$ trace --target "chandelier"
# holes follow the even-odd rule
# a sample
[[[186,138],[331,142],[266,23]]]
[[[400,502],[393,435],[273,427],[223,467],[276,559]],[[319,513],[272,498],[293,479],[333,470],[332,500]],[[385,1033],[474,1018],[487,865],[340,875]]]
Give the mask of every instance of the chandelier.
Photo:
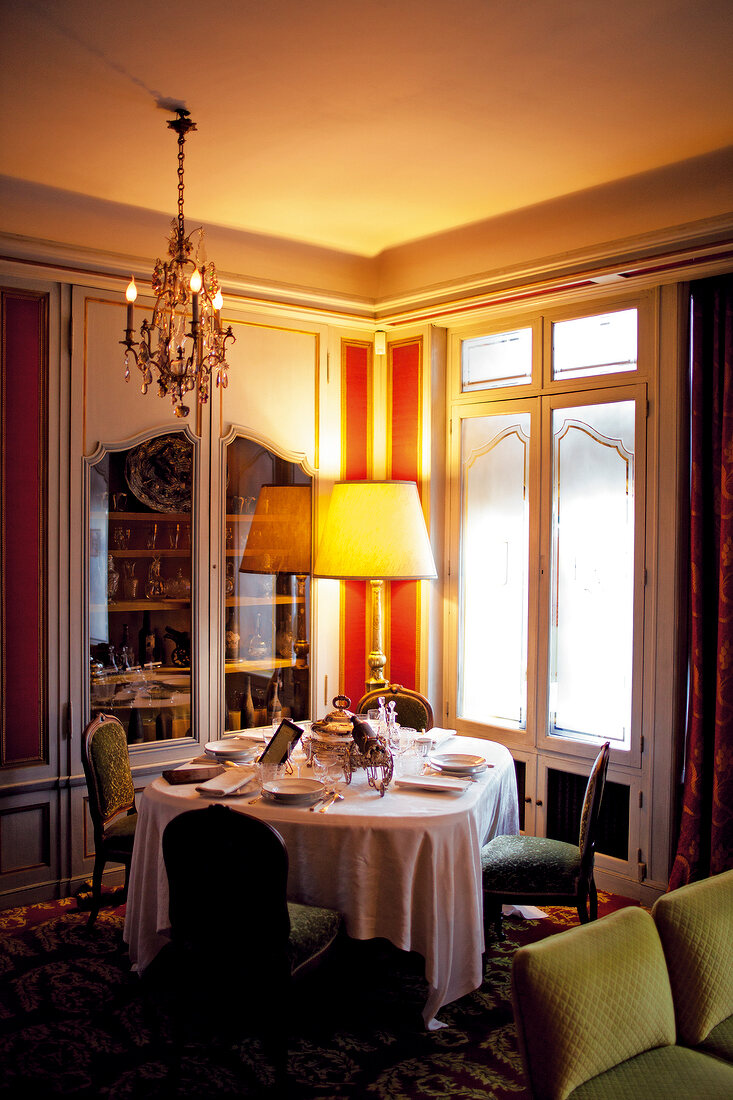
[[[152,320],[143,319],[138,343],[133,338],[133,304],[138,294],[133,276],[126,290],[127,310],[125,337],[121,342],[125,347],[125,379],[129,381],[132,358],[142,375],[141,393],[146,394],[153,381],[157,381],[159,397],[170,395],[176,417],[187,417],[189,409],[182,399],[190,392],[196,389],[199,403],[207,402],[212,374],[216,385],[224,388],[228,385],[226,354],[227,343],[236,341],[230,326],[222,332],[221,311],[223,300],[214,263],[206,261],[202,227],[186,236],[184,222],[184,146],[187,133],[197,128],[186,109],[176,108],[177,117],[166,124],[178,134],[178,214],[171,224],[167,261],[157,259],[152,276],[152,290],[156,298]]]

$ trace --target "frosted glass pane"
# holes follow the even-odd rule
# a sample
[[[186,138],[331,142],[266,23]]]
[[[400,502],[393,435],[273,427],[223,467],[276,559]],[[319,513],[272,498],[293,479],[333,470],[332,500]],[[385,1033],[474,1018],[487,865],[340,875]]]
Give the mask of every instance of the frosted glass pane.
[[[528,328],[465,340],[462,344],[462,390],[471,390],[529,383],[531,379],[532,361],[532,330]]]
[[[633,625],[634,508],[634,401],[554,410],[553,416],[553,484],[550,703],[550,727],[567,732],[606,738],[620,746],[628,746],[630,734]]]
[[[578,377],[588,377],[635,370],[637,366],[637,309],[616,312],[553,323],[553,378]]]
[[[528,540],[528,485],[530,416],[525,414],[487,416],[462,422],[462,466],[461,579],[459,625],[458,712],[462,718],[479,722],[523,725],[526,720]]]

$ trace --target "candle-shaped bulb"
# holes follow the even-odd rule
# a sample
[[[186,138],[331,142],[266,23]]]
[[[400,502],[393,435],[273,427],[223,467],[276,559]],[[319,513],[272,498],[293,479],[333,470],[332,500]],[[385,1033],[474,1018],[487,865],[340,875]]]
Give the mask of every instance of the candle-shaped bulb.
[[[223,296],[220,289],[218,289],[213,299],[213,306],[216,311],[220,311],[223,305]]]
[[[197,294],[202,290],[202,278],[198,268],[195,268],[190,278],[190,288],[193,294]]]
[[[126,327],[128,332],[126,339],[131,339],[129,335],[133,327],[133,304],[137,296],[137,288],[134,279],[132,275],[131,280],[126,289],[127,311]]]

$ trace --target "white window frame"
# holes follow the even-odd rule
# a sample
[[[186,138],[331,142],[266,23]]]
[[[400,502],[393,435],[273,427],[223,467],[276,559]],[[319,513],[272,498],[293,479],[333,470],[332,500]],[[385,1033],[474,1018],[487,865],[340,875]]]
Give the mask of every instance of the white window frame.
[[[500,741],[513,750],[568,755],[591,762],[597,752],[597,745],[549,732],[547,721],[549,582],[549,560],[540,562],[541,547],[550,547],[552,470],[550,434],[545,425],[553,407],[627,399],[636,399],[634,642],[631,737],[629,750],[612,750],[611,762],[637,770],[641,766],[642,742],[650,676],[645,677],[649,620],[647,536],[657,508],[653,487],[646,491],[653,473],[649,460],[648,416],[656,377],[658,298],[655,289],[635,294],[603,294],[581,302],[551,303],[530,313],[501,314],[498,309],[478,323],[449,331],[447,381],[450,431],[448,444],[449,498],[446,549],[449,562],[445,622],[446,655],[444,688],[449,725],[466,734]],[[457,716],[458,683],[458,617],[460,612],[461,422],[466,418],[497,412],[524,411],[528,408],[538,410],[533,413],[530,450],[530,508],[535,518],[530,525],[528,604],[529,608],[527,720],[524,730],[468,721]],[[580,378],[552,380],[551,372],[552,323],[630,308],[638,309],[637,371]],[[529,326],[533,329],[533,375],[531,384],[464,392],[461,388],[461,349],[463,340]],[[536,454],[541,438],[545,454]]]

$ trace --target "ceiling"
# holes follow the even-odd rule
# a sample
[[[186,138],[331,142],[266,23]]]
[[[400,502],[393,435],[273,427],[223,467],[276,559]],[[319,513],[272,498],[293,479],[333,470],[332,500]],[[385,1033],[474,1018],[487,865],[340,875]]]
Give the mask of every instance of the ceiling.
[[[188,0],[63,0],[2,0],[0,170],[6,177],[160,213],[176,213],[176,144],[160,100],[186,105],[198,127],[186,143],[186,218],[191,221],[372,257],[396,246],[721,149],[731,144],[733,125],[732,11],[730,0],[583,0],[503,2],[496,0],[223,0],[211,7]]]

